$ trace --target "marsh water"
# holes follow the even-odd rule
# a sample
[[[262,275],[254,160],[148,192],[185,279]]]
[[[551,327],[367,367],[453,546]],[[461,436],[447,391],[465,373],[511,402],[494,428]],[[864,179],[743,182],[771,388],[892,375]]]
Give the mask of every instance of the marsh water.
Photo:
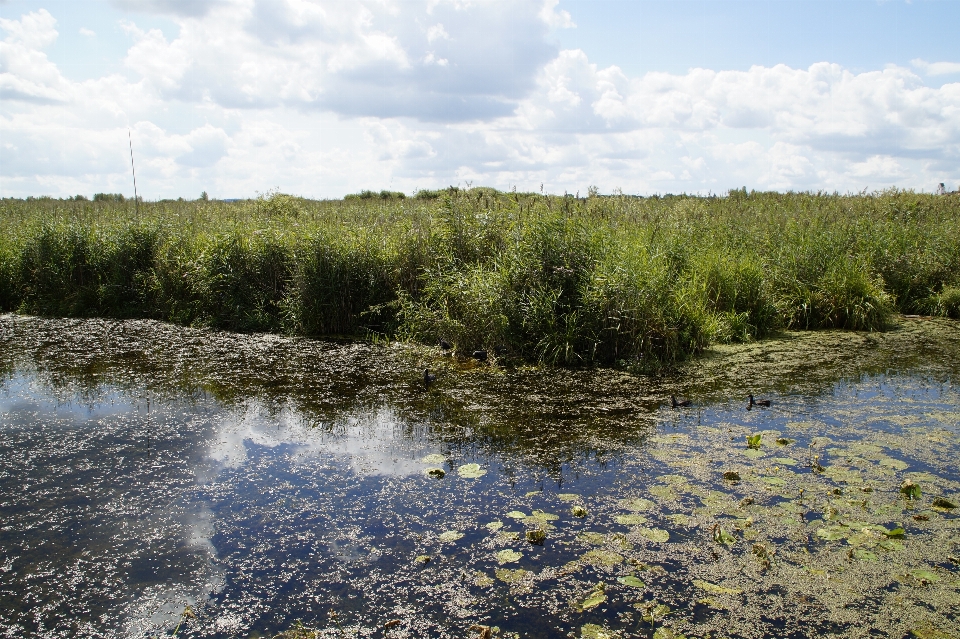
[[[485,625],[501,637],[960,637],[960,512],[960,369],[960,323],[905,317],[888,333],[790,333],[760,343],[714,349],[670,376],[641,376],[611,369],[559,370],[457,360],[435,349],[221,333],[140,321],[55,320],[5,315],[0,324],[0,637],[267,637],[300,624],[320,637],[476,637]],[[747,393],[772,401],[747,411]],[[670,395],[691,399],[691,407],[672,408]],[[428,389],[422,381],[425,366],[438,376]]]

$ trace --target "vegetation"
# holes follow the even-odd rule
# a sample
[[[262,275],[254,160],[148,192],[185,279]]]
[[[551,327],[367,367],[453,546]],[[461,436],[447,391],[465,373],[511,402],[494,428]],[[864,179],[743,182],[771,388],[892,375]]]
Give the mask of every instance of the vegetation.
[[[446,338],[463,354],[479,348],[532,361],[564,365],[617,364],[646,369],[672,364],[712,343],[753,340],[782,328],[883,330],[894,312],[960,317],[960,198],[893,191],[867,195],[749,193],[739,189],[721,197],[555,196],[454,188],[404,197],[399,193],[369,191],[337,201],[312,201],[276,193],[241,202],[185,201],[141,202],[138,215],[132,201],[100,194],[93,199],[0,200],[0,310],[43,315],[142,317],[242,331],[271,331],[310,335],[391,336],[431,343]]]

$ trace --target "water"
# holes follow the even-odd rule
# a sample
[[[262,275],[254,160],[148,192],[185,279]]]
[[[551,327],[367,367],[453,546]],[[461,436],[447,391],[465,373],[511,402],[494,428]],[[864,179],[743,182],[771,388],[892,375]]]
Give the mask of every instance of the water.
[[[459,364],[433,350],[215,333],[146,322],[68,321],[2,316],[0,320],[0,636],[130,636],[234,637],[271,635],[301,623],[323,637],[459,637],[479,635],[473,625],[492,625],[500,636],[656,637],[955,636],[960,635],[960,516],[933,499],[960,502],[960,391],[960,335],[956,322],[905,320],[900,329],[881,335],[818,333],[716,351],[670,378],[644,378],[610,370],[566,371]],[[773,406],[746,411],[746,392],[771,399]],[[899,490],[906,479],[921,487],[919,499],[907,500]],[[691,408],[670,409],[669,394],[693,398]],[[428,391],[421,383],[425,365],[439,378]],[[545,532],[543,545],[528,543],[526,531]],[[746,436],[763,433],[759,449],[748,449]],[[425,474],[431,466],[445,470],[443,479]]]

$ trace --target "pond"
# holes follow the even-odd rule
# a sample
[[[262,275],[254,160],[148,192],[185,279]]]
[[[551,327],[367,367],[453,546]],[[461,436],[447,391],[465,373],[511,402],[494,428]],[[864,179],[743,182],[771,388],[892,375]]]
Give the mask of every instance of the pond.
[[[499,637],[960,637],[960,390],[960,323],[905,317],[889,333],[787,333],[770,341],[714,349],[668,377],[637,376],[611,369],[561,370],[461,361],[430,348],[221,333],[144,321],[60,320],[0,315],[0,636],[30,637],[266,637],[302,624],[302,637],[479,637],[486,630]],[[748,408],[748,393],[772,404]],[[425,388],[423,368],[437,375]],[[692,405],[673,408],[671,395]]]

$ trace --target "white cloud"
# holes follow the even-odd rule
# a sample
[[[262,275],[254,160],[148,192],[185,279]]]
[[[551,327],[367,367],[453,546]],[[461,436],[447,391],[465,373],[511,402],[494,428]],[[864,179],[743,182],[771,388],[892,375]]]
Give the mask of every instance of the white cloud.
[[[915,68],[920,69],[924,74],[933,76],[940,75],[960,74],[960,62],[943,62],[945,61],[930,63],[920,59],[915,59],[910,62]]]
[[[575,192],[595,183],[608,192],[618,187],[627,192],[722,192],[731,187],[853,190],[894,185],[930,188],[941,181],[960,182],[960,82],[928,87],[918,70],[930,75],[953,63],[914,62],[911,69],[894,66],[858,73],[827,62],[800,69],[781,65],[736,71],[704,69],[630,76],[615,66],[599,68],[584,50],[558,50],[548,43],[550,29],[568,25],[555,1],[309,0],[221,0],[191,8],[188,3],[156,0],[138,8],[171,16],[179,31],[142,29],[134,16],[122,24],[130,41],[120,72],[82,82],[68,81],[44,51],[57,40],[57,20],[44,9],[0,22],[4,35],[0,57],[0,189],[4,195],[130,190],[126,131],[132,128],[140,188],[149,197],[195,195],[204,190],[221,197],[246,196],[275,187],[309,196],[335,196],[367,187],[409,191],[471,181],[475,184]]]
[[[78,31],[80,34],[86,37],[94,37],[97,35],[94,31],[84,27],[81,27]]]
[[[559,0],[544,0],[538,16],[544,23],[553,28],[575,28],[576,24],[574,23],[570,14],[564,10],[556,11],[555,7],[559,4]]]

